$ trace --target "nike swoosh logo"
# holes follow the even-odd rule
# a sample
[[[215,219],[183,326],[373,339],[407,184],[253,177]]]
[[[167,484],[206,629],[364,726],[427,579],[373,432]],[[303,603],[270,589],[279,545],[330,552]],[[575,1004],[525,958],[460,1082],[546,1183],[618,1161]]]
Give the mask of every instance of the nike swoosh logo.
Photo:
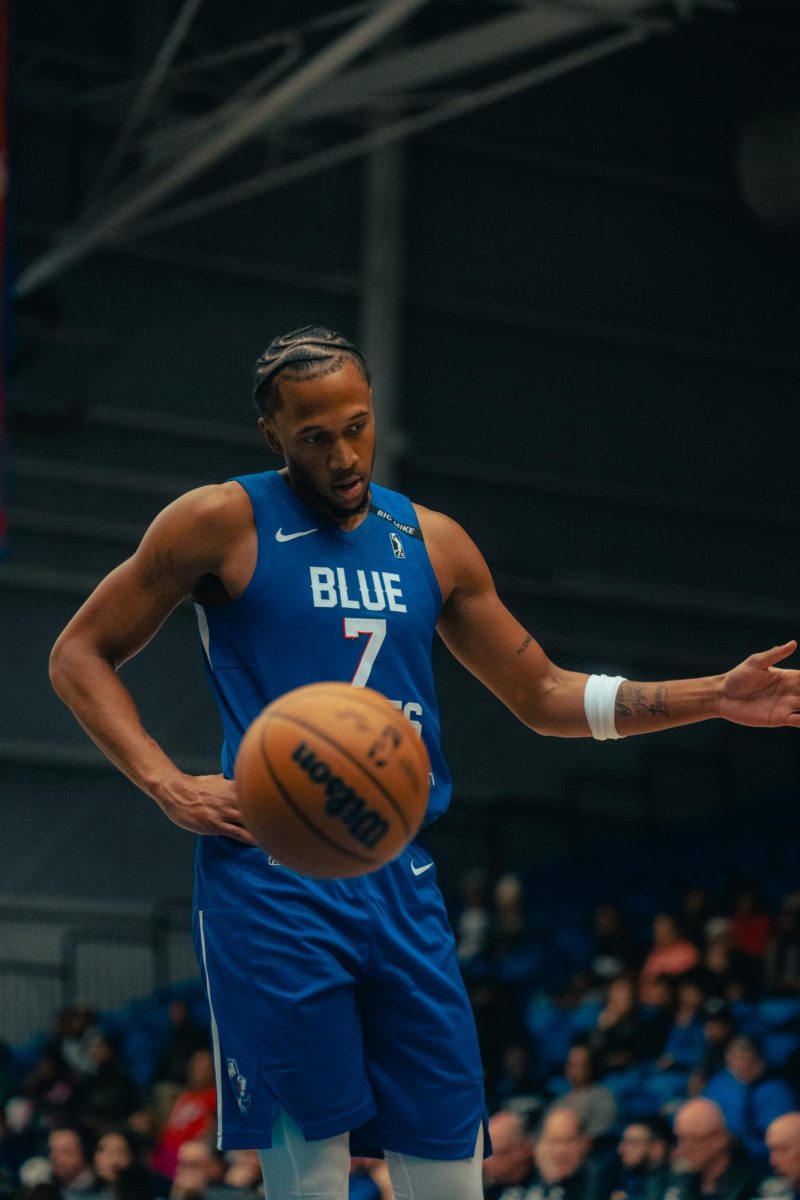
[[[297,538],[303,537],[319,531],[316,528],[289,534],[284,534],[280,528],[275,534],[276,541],[281,542],[288,542]]]
[[[411,865],[412,873],[416,876],[420,875],[434,866],[434,863],[432,862],[416,868],[412,860]]]

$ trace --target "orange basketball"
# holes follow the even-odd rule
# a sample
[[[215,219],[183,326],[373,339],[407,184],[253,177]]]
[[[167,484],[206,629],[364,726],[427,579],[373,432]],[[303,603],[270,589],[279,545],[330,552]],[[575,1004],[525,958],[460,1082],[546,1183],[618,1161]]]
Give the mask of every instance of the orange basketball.
[[[397,856],[418,831],[428,802],[429,760],[425,746],[407,718],[388,699],[373,690],[332,682],[307,685],[279,697],[258,716],[244,735],[236,762],[235,777],[243,820],[261,848],[283,865],[313,878],[346,878],[371,872]]]

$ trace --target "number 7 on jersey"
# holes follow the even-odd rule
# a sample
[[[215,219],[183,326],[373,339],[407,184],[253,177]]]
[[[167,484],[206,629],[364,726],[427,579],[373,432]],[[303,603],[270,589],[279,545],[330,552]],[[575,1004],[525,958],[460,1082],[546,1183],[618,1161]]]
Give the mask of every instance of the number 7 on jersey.
[[[367,642],[351,682],[352,686],[365,687],[381,647],[385,639],[387,623],[385,619],[378,619],[358,617],[345,617],[343,621],[344,627],[344,635],[346,639],[355,639],[363,635],[367,635]]]

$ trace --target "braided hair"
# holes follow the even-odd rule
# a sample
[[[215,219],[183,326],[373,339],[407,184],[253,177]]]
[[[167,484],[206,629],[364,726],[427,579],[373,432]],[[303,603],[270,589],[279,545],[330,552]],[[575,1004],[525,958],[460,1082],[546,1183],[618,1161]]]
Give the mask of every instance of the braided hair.
[[[253,401],[259,415],[269,419],[280,406],[281,400],[278,385],[278,376],[284,372],[293,378],[317,378],[338,371],[348,356],[355,362],[366,382],[371,382],[364,357],[358,349],[342,335],[325,327],[309,325],[275,338],[256,362]]]

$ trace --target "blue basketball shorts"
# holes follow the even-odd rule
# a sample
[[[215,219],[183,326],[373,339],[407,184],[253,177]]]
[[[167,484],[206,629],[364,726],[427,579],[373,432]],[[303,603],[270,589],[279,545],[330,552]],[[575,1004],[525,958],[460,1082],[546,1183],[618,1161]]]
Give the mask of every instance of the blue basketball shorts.
[[[385,1150],[451,1161],[471,1157],[485,1112],[483,1078],[473,1016],[456,961],[454,942],[430,855],[414,843],[395,860],[374,874],[351,880],[316,881],[303,878],[251,849],[237,847],[246,864],[259,854],[258,871],[243,871],[241,887],[210,888],[200,877],[196,892],[195,939],[209,997],[218,1091],[218,1143],[221,1148],[270,1148],[272,1122],[280,1104],[310,1141],[350,1131],[353,1153],[364,1154]]]

